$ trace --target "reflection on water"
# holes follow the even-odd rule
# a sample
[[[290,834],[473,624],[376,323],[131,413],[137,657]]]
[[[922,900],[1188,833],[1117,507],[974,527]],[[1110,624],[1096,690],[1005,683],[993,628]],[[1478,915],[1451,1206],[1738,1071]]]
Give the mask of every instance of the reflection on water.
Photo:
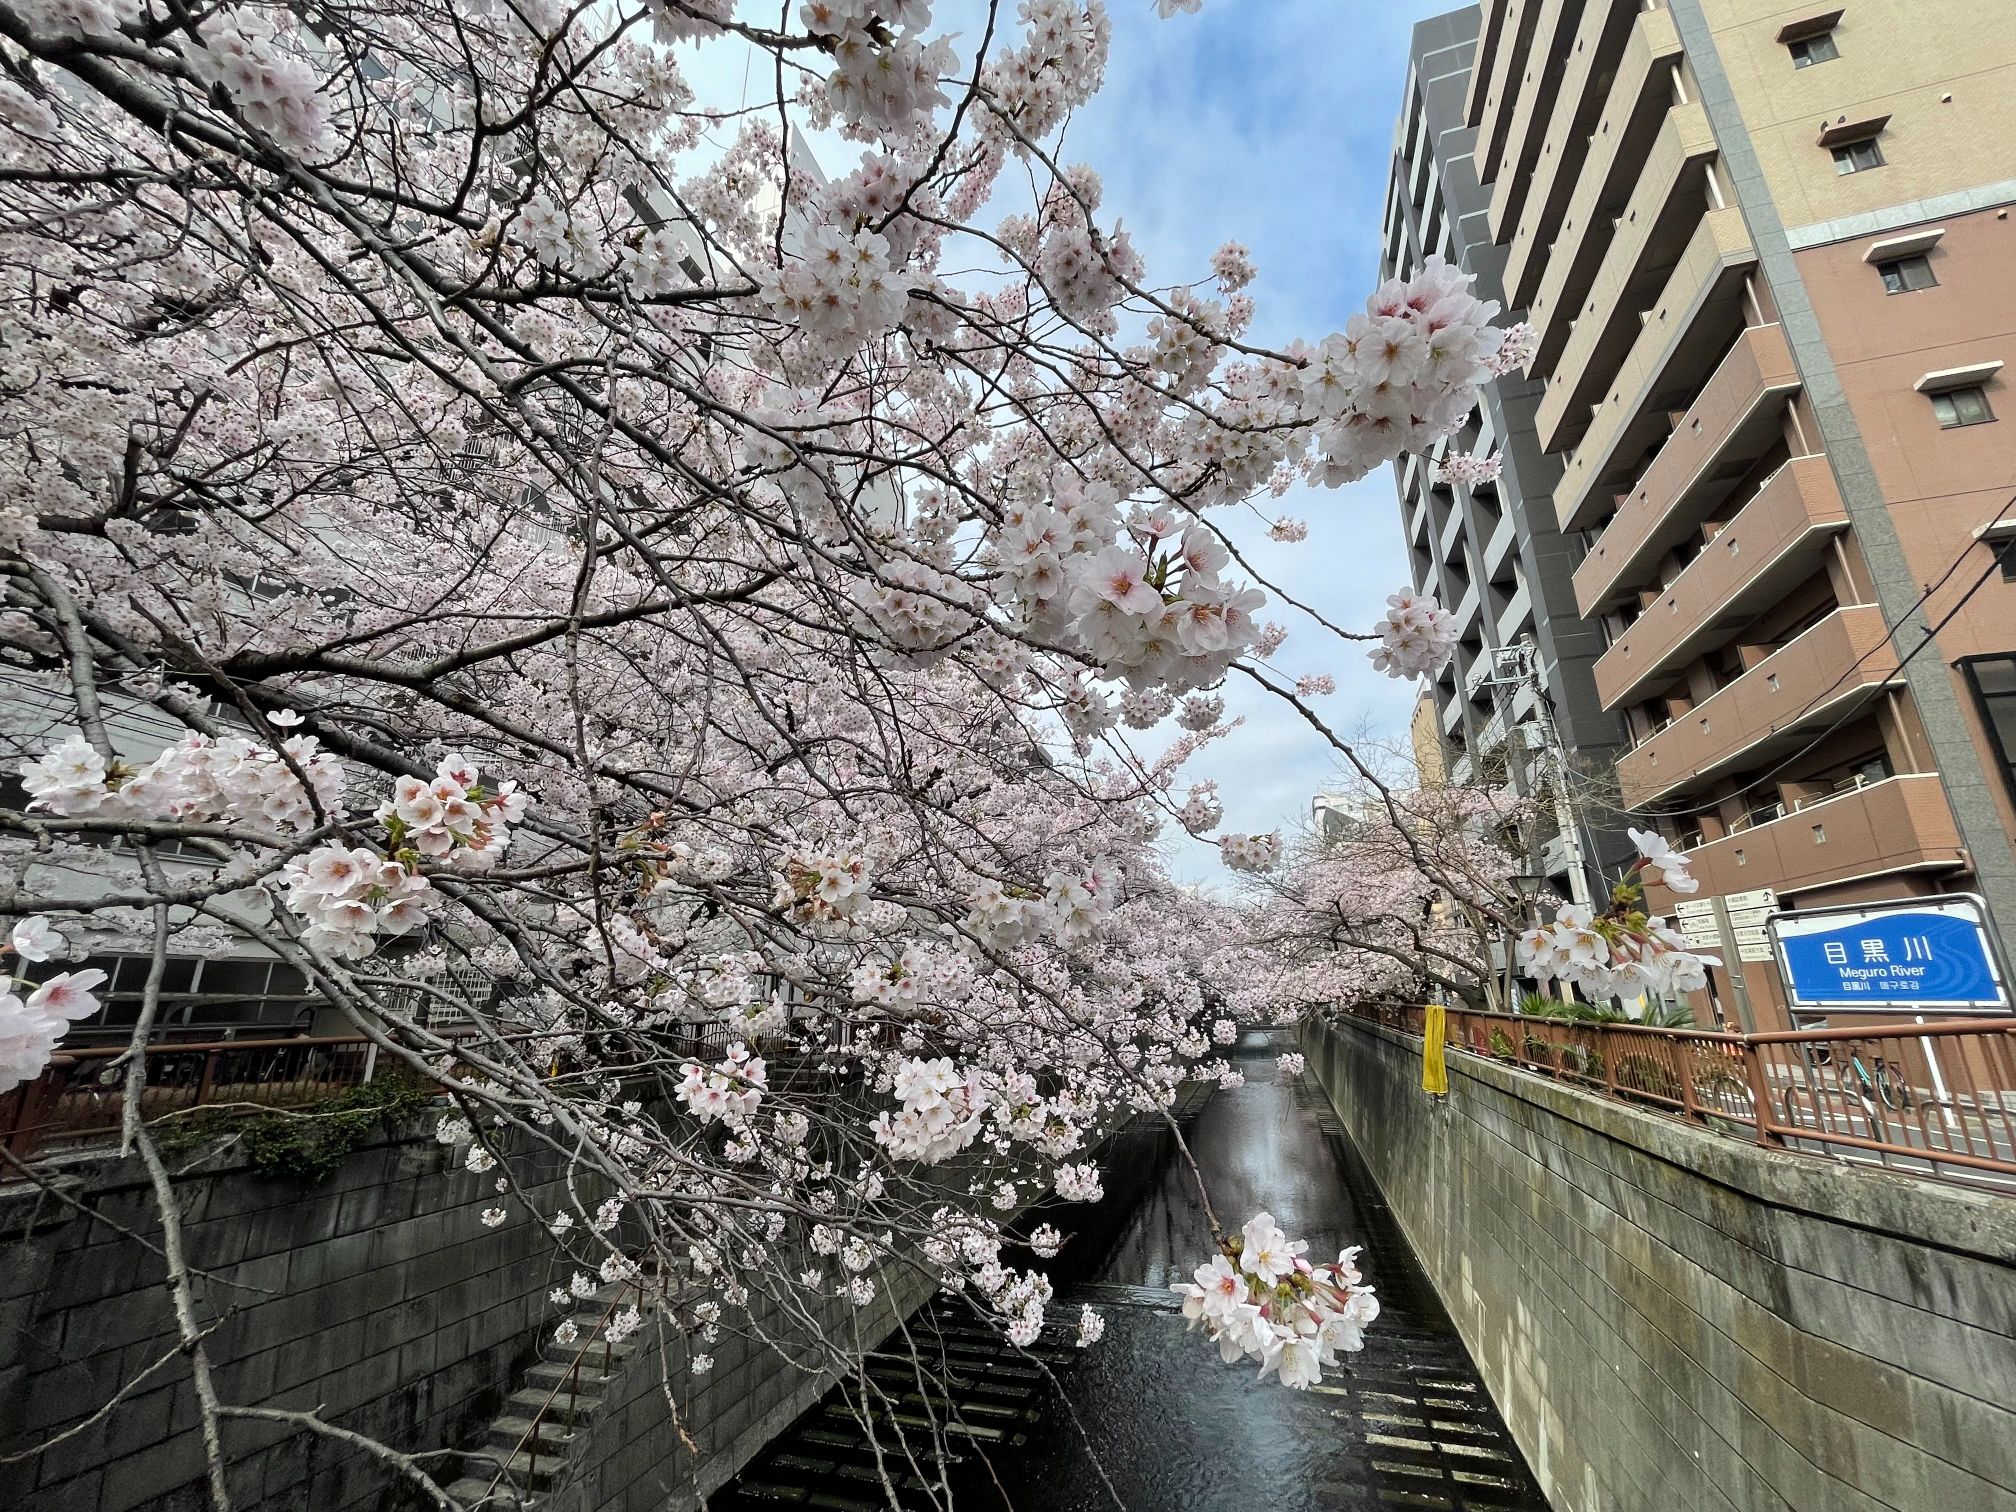
[[[1051,1272],[1060,1289],[1052,1315],[1065,1323],[1089,1300],[1109,1321],[1104,1341],[1082,1353],[1056,1333],[1025,1361],[949,1306],[936,1306],[917,1322],[944,1363],[943,1382],[920,1390],[912,1364],[890,1359],[877,1368],[910,1403],[895,1413],[919,1426],[957,1418],[935,1472],[897,1475],[893,1502],[844,1392],[836,1393],[770,1448],[715,1506],[742,1508],[795,1504],[843,1509],[958,1507],[1076,1512],[1214,1512],[1263,1504],[1279,1510],[1368,1508],[1521,1509],[1545,1507],[1430,1287],[1319,1092],[1275,1081],[1272,1045],[1253,1035],[1236,1057],[1249,1083],[1211,1098],[1183,1133],[1221,1222],[1233,1228],[1264,1208],[1317,1255],[1362,1243],[1361,1267],[1380,1292],[1384,1312],[1352,1366],[1308,1393],[1254,1381],[1254,1365],[1224,1366],[1200,1337],[1187,1335],[1167,1289],[1212,1252],[1196,1176],[1167,1130],[1131,1132],[1102,1156],[1109,1199],[1097,1209],[1045,1213],[1072,1237]]]

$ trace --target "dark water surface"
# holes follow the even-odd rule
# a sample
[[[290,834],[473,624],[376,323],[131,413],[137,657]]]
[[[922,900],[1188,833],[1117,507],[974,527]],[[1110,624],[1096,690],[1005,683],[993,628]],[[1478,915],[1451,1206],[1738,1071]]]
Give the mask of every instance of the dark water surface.
[[[1231,1229],[1262,1208],[1324,1259],[1348,1243],[1366,1246],[1359,1262],[1384,1307],[1363,1352],[1307,1393],[1255,1380],[1256,1365],[1225,1366],[1201,1336],[1187,1334],[1169,1288],[1209,1256],[1212,1247],[1195,1177],[1167,1131],[1130,1133],[1102,1156],[1109,1198],[1097,1209],[1044,1214],[1072,1234],[1065,1253],[1048,1268],[1059,1287],[1051,1317],[1074,1328],[1080,1305],[1089,1302],[1107,1317],[1106,1337],[1089,1351],[1072,1348],[1070,1332],[1050,1333],[1025,1359],[953,1303],[936,1304],[911,1325],[937,1376],[922,1382],[908,1357],[877,1362],[885,1407],[876,1415],[881,1471],[850,1390],[838,1389],[767,1450],[711,1505],[725,1510],[814,1505],[846,1512],[955,1506],[998,1512],[1236,1512],[1318,1509],[1542,1509],[1546,1508],[1439,1302],[1319,1091],[1276,1081],[1273,1046],[1253,1035],[1236,1056],[1248,1084],[1211,1097],[1184,1132],[1220,1220]],[[918,1465],[904,1465],[885,1403],[902,1399]],[[932,1457],[931,1422],[951,1424]]]

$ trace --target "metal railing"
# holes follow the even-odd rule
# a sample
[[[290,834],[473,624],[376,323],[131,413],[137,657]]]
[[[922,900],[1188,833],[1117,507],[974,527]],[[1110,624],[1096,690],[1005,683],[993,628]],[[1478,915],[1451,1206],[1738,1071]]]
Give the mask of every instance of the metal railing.
[[[1846,1026],[1751,1034],[1479,1012],[1450,1007],[1445,1017],[1450,1048],[1501,1061],[1602,1095],[1749,1137],[1764,1146],[1832,1156],[1915,1174],[1965,1180],[2016,1193],[2016,1022],[2006,1019]],[[1346,1013],[1418,1035],[1425,1010],[1413,1005],[1365,1002]]]
[[[372,1080],[380,1047],[363,1037],[298,1037],[288,1039],[148,1045],[144,1050],[141,1115],[148,1122],[201,1107],[234,1105],[249,1111],[307,1104]],[[57,1144],[83,1144],[120,1129],[125,1114],[128,1067],[117,1063],[126,1047],[82,1048],[57,1055],[42,1076],[0,1099],[0,1144],[17,1162]]]
[[[312,1104],[372,1080],[381,1062],[379,1045],[363,1036],[295,1038],[151,1044],[143,1048],[142,1118],[148,1122],[202,1108],[247,1113]],[[0,1097],[0,1148],[12,1159],[0,1162],[0,1182],[18,1172],[19,1162],[52,1149],[91,1144],[119,1131],[123,1123],[127,1093],[126,1045],[82,1048],[59,1053],[40,1077]],[[715,1062],[725,1056],[732,1035],[721,1023],[686,1025],[660,1034],[663,1055]],[[550,1038],[541,1034],[515,1031],[499,1037],[509,1040]],[[439,1037],[451,1042],[476,1036],[450,1032]]]

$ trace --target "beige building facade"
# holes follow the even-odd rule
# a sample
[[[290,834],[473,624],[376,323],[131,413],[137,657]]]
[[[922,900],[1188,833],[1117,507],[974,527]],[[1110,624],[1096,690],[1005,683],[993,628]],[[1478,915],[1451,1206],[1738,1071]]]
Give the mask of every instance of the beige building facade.
[[[1539,331],[1538,443],[1562,464],[1554,511],[1580,557],[1573,579],[1577,609],[1604,630],[1594,675],[1601,706],[1621,717],[1628,747],[1616,766],[1624,801],[1695,852],[1704,895],[1773,889],[1788,908],[1955,891],[1980,891],[2005,934],[2016,929],[2016,366],[2016,198],[2016,9],[2006,0],[1861,0],[1825,6],[1752,0],[1484,0],[1466,105],[1509,300]],[[1787,1021],[1775,967],[1743,965],[1760,1028]]]

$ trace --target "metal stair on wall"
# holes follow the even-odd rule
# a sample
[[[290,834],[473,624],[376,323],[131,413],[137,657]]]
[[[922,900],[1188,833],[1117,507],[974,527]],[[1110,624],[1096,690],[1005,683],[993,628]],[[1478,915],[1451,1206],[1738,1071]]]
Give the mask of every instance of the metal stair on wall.
[[[539,1361],[529,1366],[478,1444],[465,1451],[462,1478],[444,1488],[458,1506],[490,1512],[525,1512],[544,1503],[551,1492],[565,1484],[575,1466],[571,1458],[586,1439],[584,1430],[605,1407],[609,1390],[643,1343],[642,1332],[614,1345],[603,1339],[603,1328],[627,1300],[637,1302],[640,1287],[635,1280],[608,1284],[587,1295],[570,1318],[579,1334],[574,1343],[563,1345],[556,1340],[557,1323],[546,1333]]]

